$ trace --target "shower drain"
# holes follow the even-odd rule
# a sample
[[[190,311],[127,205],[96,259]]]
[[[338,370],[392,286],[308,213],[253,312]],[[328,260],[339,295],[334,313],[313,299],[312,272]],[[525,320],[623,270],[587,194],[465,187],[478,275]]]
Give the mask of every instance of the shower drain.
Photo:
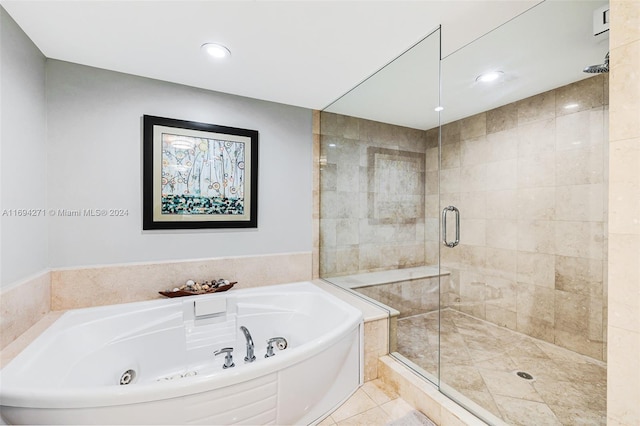
[[[533,378],[533,376],[528,373],[520,371],[516,373],[519,377],[520,377],[527,380],[532,380]]]

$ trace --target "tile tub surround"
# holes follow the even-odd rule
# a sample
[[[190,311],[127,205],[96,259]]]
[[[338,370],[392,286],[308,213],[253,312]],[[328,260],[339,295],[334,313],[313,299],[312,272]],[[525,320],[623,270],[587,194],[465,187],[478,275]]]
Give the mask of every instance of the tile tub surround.
[[[202,279],[225,278],[239,282],[238,287],[252,287],[311,280],[311,252],[207,259],[198,260],[105,266],[47,271],[2,290],[0,301],[1,316],[0,320],[1,344],[0,348],[4,348],[41,319],[47,312],[140,301],[162,298],[157,292],[169,289],[190,279]]]
[[[47,270],[39,275],[29,278],[6,289],[3,289],[0,295],[0,349],[4,348],[44,317],[50,310],[50,273]]]
[[[606,359],[607,294],[606,275],[607,249],[607,212],[608,172],[606,164],[608,154],[606,90],[608,78],[605,73],[483,113],[444,125],[442,131],[441,205],[455,204],[461,211],[461,244],[455,249],[441,248],[441,265],[451,271],[450,288],[444,303],[468,314],[558,345],[599,360]],[[579,104],[576,109],[563,108],[570,103]]]
[[[199,280],[223,278],[238,282],[238,287],[254,287],[301,281],[311,280],[311,252],[269,255],[232,257],[172,262],[137,264],[58,270],[51,271],[51,310],[65,310],[79,308],[149,300],[162,297],[157,292],[173,288],[190,279]]]

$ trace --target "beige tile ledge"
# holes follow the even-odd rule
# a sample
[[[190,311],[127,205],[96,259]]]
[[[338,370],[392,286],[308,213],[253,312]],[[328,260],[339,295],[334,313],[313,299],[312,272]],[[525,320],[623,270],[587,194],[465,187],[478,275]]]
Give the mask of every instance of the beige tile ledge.
[[[19,336],[12,342],[0,351],[0,368],[3,368],[42,333],[56,321],[65,311],[56,311],[48,313],[41,319]]]
[[[297,252],[260,255],[187,260],[124,264],[53,270],[51,274],[51,307],[53,311],[142,301],[162,298],[157,292],[173,287],[190,279],[198,280],[223,277],[238,282],[237,289],[311,280],[311,252]]]
[[[389,318],[389,312],[373,303],[366,300],[362,297],[357,296],[350,291],[328,282],[321,279],[312,280],[312,283],[335,296],[357,308],[363,312],[364,321],[367,322]]]

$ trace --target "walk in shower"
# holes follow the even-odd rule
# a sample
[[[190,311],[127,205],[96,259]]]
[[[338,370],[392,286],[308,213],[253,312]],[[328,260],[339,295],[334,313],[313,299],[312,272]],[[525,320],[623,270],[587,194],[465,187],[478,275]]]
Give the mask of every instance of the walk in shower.
[[[320,273],[323,278],[386,307],[391,314],[390,353],[463,406],[491,424],[605,424],[606,378],[606,222],[608,134],[608,75],[582,73],[586,67],[603,61],[608,51],[607,33],[594,35],[594,12],[608,5],[598,1],[545,1],[458,51],[441,53],[441,40],[447,37],[446,28],[438,29],[320,113]],[[484,82],[486,72],[495,72],[494,81]]]

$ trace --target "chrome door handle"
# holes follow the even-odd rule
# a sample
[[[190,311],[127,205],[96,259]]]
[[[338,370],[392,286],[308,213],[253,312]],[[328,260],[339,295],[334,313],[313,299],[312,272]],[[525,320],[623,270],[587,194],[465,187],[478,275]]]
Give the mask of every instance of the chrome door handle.
[[[445,246],[452,248],[458,245],[460,240],[460,213],[458,209],[454,206],[448,206],[443,209],[442,214],[442,225],[443,239],[442,241]],[[447,242],[447,224],[446,217],[448,211],[454,211],[456,218],[456,238],[454,242]]]

